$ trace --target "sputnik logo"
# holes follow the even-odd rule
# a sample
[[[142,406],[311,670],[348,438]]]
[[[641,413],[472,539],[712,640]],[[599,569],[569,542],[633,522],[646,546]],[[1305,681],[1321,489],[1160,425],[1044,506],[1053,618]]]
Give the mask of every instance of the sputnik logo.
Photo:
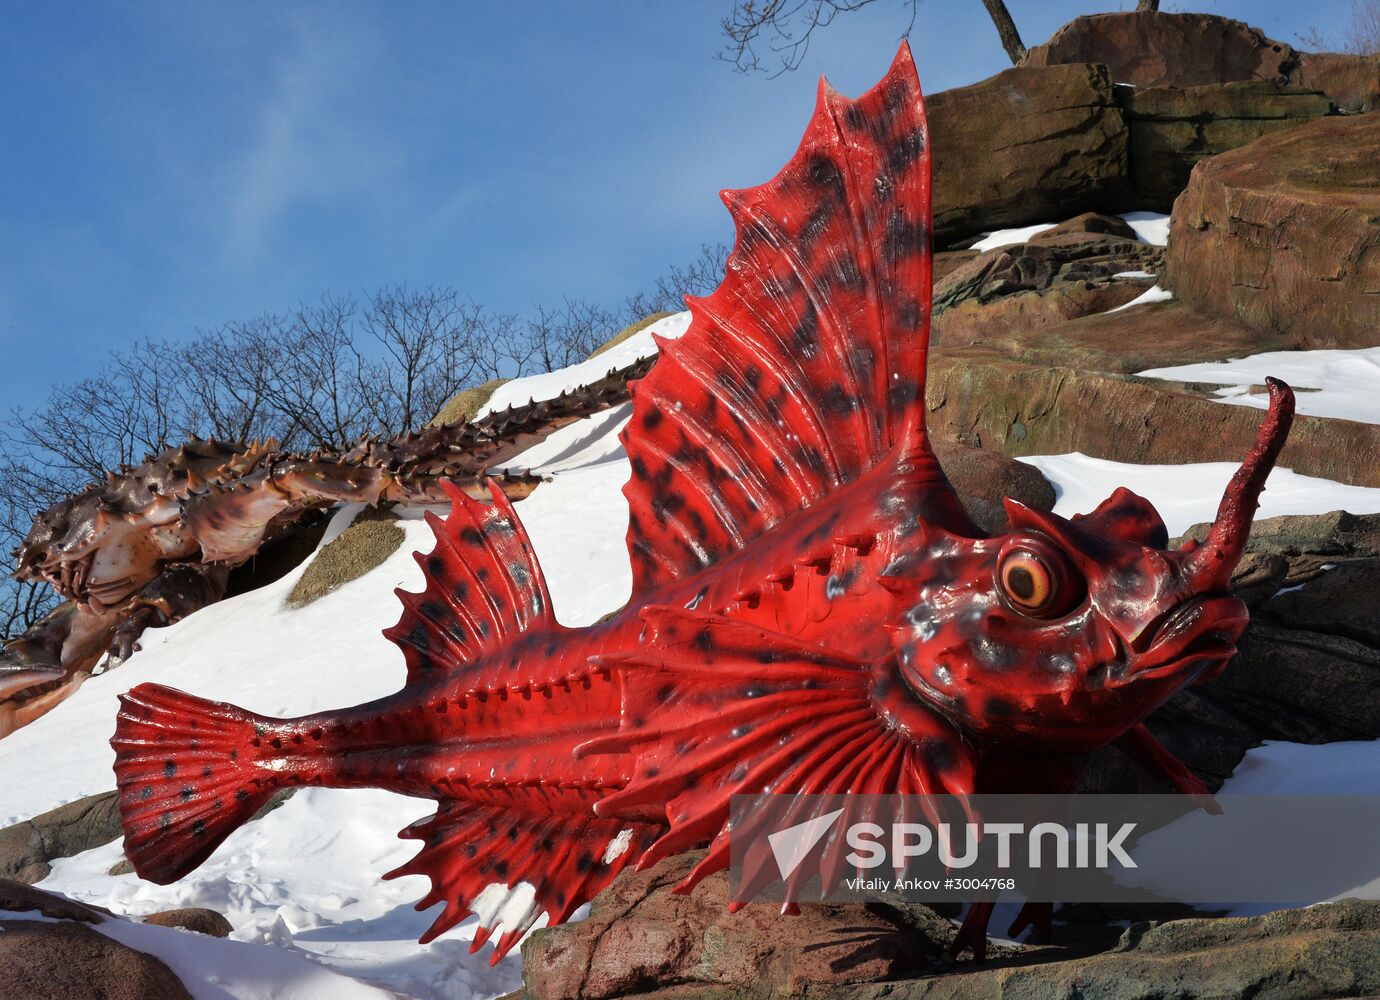
[[[783,881],[788,879],[835,824],[845,809],[839,809],[768,835],[768,840]]]

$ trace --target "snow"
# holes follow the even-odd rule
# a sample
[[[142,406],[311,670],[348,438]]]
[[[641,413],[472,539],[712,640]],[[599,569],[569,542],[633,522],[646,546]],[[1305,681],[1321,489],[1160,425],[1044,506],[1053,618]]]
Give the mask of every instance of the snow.
[[[42,886],[134,917],[177,906],[207,906],[227,915],[235,929],[231,940],[219,942],[127,921],[111,921],[108,933],[168,959],[200,1000],[401,996],[430,1000],[495,997],[520,983],[519,952],[491,967],[488,949],[469,955],[473,919],[423,947],[415,941],[437,914],[412,909],[428,886],[417,875],[383,883],[378,877],[414,855],[416,843],[397,839],[397,831],[432,812],[432,803],[374,790],[303,789],[277,810],[235,832],[198,871],[167,887],[107,873],[123,857],[118,841],[57,862]],[[116,671],[95,677],[56,711],[0,742],[1,827],[113,786],[109,738],[118,694],[143,681],[158,681],[270,715],[292,716],[357,704],[396,691],[405,677],[401,654],[378,634],[400,614],[393,588],[420,589],[422,576],[410,552],[432,548],[421,510],[404,515],[405,545],[380,566],[301,610],[289,610],[283,602],[302,570],[254,592],[212,606],[172,627],[145,633],[142,650]],[[626,551],[627,509],[621,492],[629,467],[618,437],[631,409],[627,404],[563,428],[515,462],[552,478],[517,505],[546,574],[557,618],[568,626],[588,625],[628,600],[632,580]],[[1233,463],[1140,467],[1074,454],[1025,458],[1055,483],[1060,514],[1089,510],[1121,484],[1147,496],[1162,510],[1172,534],[1212,517]],[[1255,750],[1242,774],[1307,774],[1310,781],[1337,781],[1342,787],[1375,772],[1377,743],[1342,751],[1330,746]],[[505,385],[492,406],[543,398],[587,382],[652,351],[652,331],[671,338],[685,332],[688,313],[665,319],[591,363]],[[1346,509],[1358,512],[1380,511],[1380,490],[1349,487],[1276,469],[1264,494],[1261,516]],[[476,903],[506,923],[518,921],[532,904],[530,886],[491,886]],[[335,516],[326,539],[344,530],[359,508],[346,508]],[[609,844],[610,857],[630,846],[630,834]]]
[[[1041,232],[1054,228],[1055,223],[1047,223],[1018,228],[998,230],[990,233],[971,245],[971,249],[983,252],[1007,245],[1022,244],[1027,242],[1033,236]]]
[[[180,929],[148,925],[128,919],[108,917],[100,923],[86,926],[132,949],[161,959],[183,983],[194,1000],[256,1000],[270,996],[276,1000],[389,1000],[396,995],[334,972],[318,964],[283,950],[261,948],[231,940],[220,939]],[[46,923],[62,922],[36,912],[4,914],[4,918]]]
[[[1135,232],[1139,241],[1160,246],[1167,246],[1170,218],[1167,214],[1139,211],[1124,214],[1120,216]],[[1043,223],[1022,227],[996,230],[986,234],[970,247],[981,252],[1004,246],[1026,243],[1032,236],[1055,227],[1056,223]]]
[[[1141,241],[1152,245],[1166,246],[1168,242],[1170,223],[1169,214],[1144,211],[1123,213],[1120,217],[1134,230]]]
[[[1141,270],[1132,270],[1130,271],[1118,272],[1113,275],[1113,279],[1152,279],[1156,277],[1153,273]]]
[[[513,380],[499,387],[487,403],[477,411],[477,416],[536,400],[551,399],[566,391],[596,382],[609,372],[620,369],[656,352],[653,334],[666,339],[677,339],[689,328],[690,312],[683,311],[657,321],[620,344],[579,364],[549,373]]]
[[[1213,520],[1224,488],[1239,465],[1231,462],[1172,465],[1141,465],[1098,459],[1077,452],[1062,455],[1019,457],[1021,461],[1038,468],[1056,489],[1055,512],[1063,516],[1089,512],[1121,485],[1153,502],[1163,518],[1172,538],[1192,525]],[[1257,519],[1293,514],[1323,513],[1341,508],[1358,514],[1380,512],[1380,488],[1358,487],[1301,475],[1277,466],[1271,473],[1261,498]]]
[[[1107,311],[1113,313],[1128,309],[1134,306],[1167,301],[1173,299],[1173,294],[1156,284],[1132,300],[1119,306],[1113,308]]]
[[[1380,347],[1352,350],[1321,350],[1269,352],[1220,362],[1151,369],[1138,373],[1143,376],[1185,382],[1221,383],[1225,388],[1217,390],[1216,397],[1220,402],[1263,409],[1268,406],[1268,394],[1249,392],[1251,386],[1262,386],[1267,375],[1285,380],[1296,390],[1297,413],[1380,424]]]

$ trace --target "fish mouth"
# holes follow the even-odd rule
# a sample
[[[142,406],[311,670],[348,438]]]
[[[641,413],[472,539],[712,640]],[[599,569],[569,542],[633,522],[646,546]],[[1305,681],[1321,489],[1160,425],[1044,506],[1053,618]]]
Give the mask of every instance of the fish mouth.
[[[1245,604],[1235,597],[1219,596],[1191,600],[1173,610],[1157,623],[1152,641],[1131,663],[1127,680],[1141,680],[1168,676],[1205,661],[1225,661],[1235,654],[1237,641],[1250,619]]]

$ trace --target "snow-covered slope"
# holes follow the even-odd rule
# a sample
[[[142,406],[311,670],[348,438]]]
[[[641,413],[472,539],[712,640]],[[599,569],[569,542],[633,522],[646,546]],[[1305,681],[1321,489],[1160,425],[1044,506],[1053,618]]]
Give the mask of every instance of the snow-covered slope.
[[[1298,413],[1380,424],[1380,347],[1350,350],[1330,349],[1268,352],[1216,363],[1204,363],[1146,370],[1139,375],[1184,382],[1218,383],[1225,387],[1216,392],[1221,402],[1265,409],[1268,405],[1268,396],[1263,393],[1250,393],[1251,387],[1263,385],[1266,375],[1282,378],[1296,390],[1296,404]]]
[[[198,1000],[380,996],[379,989],[424,1000],[496,996],[519,985],[518,952],[490,969],[487,952],[469,955],[470,923],[423,947],[415,941],[435,916],[411,908],[427,887],[419,876],[383,883],[378,876],[411,856],[416,844],[399,840],[396,831],[432,811],[431,803],[381,792],[306,789],[273,813],[237,831],[199,871],[165,888],[108,872],[123,856],[115,843],[57,863],[43,886],[135,916],[181,905],[208,906],[226,914],[235,928],[232,942],[212,944],[180,933],[118,922],[107,932],[142,950],[173,957]],[[273,715],[295,715],[351,705],[390,693],[402,685],[402,655],[378,634],[399,617],[394,588],[420,589],[422,576],[409,553],[431,548],[431,535],[416,510],[404,522],[406,546],[378,568],[299,611],[283,604],[300,570],[269,586],[209,608],[170,628],[146,633],[142,650],[116,671],[94,678],[56,711],[0,743],[0,825],[8,825],[79,797],[112,789],[110,737],[118,694],[143,681],[157,681]],[[515,462],[552,478],[518,506],[548,578],[557,617],[567,625],[589,624],[626,601],[632,581],[624,544],[628,512],[620,490],[629,472],[617,435],[630,410],[627,405],[564,428]],[[1089,509],[1120,484],[1160,503],[1173,532],[1211,517],[1231,466],[1132,466],[1069,455],[1027,459],[1057,484],[1060,513]],[[1261,513],[1380,510],[1380,491],[1343,487],[1280,470],[1271,478]],[[505,386],[494,407],[544,397],[593,379],[654,349],[648,330],[589,364]],[[1291,750],[1293,768],[1355,766],[1355,753],[1375,754],[1373,743],[1342,759],[1325,748]],[[650,328],[668,337],[683,333],[688,317],[682,313]],[[356,510],[338,513],[327,539],[344,529]]]

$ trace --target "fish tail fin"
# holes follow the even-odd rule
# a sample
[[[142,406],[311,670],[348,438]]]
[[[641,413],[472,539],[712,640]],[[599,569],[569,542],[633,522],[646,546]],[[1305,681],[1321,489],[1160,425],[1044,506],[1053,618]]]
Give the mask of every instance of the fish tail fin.
[[[200,865],[236,829],[263,807],[280,783],[255,749],[273,721],[237,707],[201,699],[161,685],[143,683],[122,696],[112,746],[116,752],[115,766],[126,855],[141,878],[161,884],[172,883]]]

